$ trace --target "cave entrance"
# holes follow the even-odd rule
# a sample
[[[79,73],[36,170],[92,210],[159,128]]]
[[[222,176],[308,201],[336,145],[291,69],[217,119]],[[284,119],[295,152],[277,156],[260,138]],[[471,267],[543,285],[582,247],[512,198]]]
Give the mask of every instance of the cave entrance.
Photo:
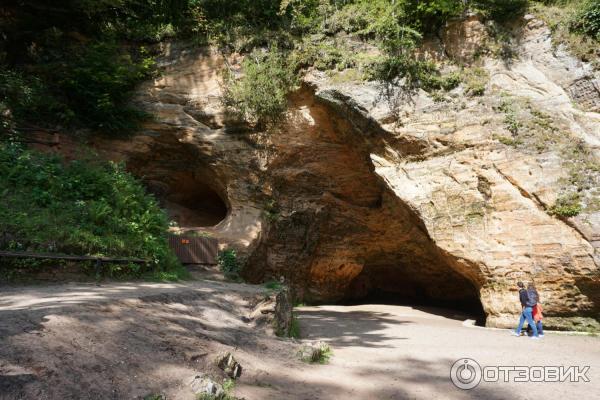
[[[449,267],[444,265],[433,266],[414,265],[410,267],[391,264],[366,264],[360,274],[351,282],[342,304],[350,305],[369,304],[384,304],[409,306],[452,318],[464,318],[474,319],[477,325],[485,325],[486,316],[480,300],[478,291],[472,283]]]
[[[213,180],[191,172],[172,172],[166,181],[154,181],[148,182],[149,188],[158,198],[168,213],[170,218],[183,228],[210,227],[217,225],[225,219],[228,213],[228,205],[219,191],[214,185]]]

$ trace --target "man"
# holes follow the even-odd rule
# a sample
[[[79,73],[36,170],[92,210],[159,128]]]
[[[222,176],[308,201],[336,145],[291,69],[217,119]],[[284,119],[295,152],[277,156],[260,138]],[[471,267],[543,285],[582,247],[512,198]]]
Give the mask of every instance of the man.
[[[533,308],[536,305],[537,301],[534,296],[529,296],[527,291],[524,286],[523,282],[519,281],[517,285],[519,289],[519,298],[522,308],[522,312],[517,329],[512,334],[518,337],[521,335],[521,331],[523,326],[526,319],[528,323],[532,328],[533,332],[531,339],[539,339],[537,327],[534,321],[532,316]]]

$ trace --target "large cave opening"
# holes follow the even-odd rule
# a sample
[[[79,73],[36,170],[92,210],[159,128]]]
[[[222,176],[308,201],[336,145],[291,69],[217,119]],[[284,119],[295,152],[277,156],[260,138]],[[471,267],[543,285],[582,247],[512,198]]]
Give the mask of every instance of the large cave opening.
[[[409,195],[422,189],[407,185],[399,190],[381,174],[388,168],[402,175],[402,160],[417,156],[423,149],[422,141],[405,142],[382,128],[361,109],[354,108],[357,104],[344,93],[333,90],[321,90],[317,96],[312,87],[305,87],[292,96],[293,108],[282,129],[287,135],[272,135],[274,157],[271,163],[273,196],[282,211],[278,220],[272,222],[244,270],[245,277],[254,283],[283,278],[294,286],[294,293],[300,300],[315,304],[337,303],[346,304],[380,304],[443,308],[449,310],[449,316],[461,313],[481,324],[486,320],[479,290],[484,281],[479,267],[467,259],[458,258],[434,241],[432,226],[424,219],[435,219],[435,229],[450,235],[452,227],[445,226],[453,209],[441,210],[419,209],[405,200]]]
[[[379,304],[402,305],[425,309],[429,311],[436,310],[442,315],[453,317],[458,315],[475,320],[477,325],[485,325],[485,314],[476,287],[467,279],[446,265],[430,265],[426,267],[422,265],[380,264],[365,264],[361,272],[351,283],[342,304],[354,305],[363,304]]]

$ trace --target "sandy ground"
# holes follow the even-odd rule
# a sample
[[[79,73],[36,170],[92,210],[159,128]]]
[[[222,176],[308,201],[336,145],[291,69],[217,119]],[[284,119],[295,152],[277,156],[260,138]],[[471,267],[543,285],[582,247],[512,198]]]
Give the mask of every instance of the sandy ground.
[[[12,288],[0,288],[0,399],[136,399],[151,393],[165,393],[169,399],[194,399],[188,383],[193,375],[201,371],[218,374],[213,360],[220,351],[232,351],[245,369],[234,390],[236,394],[249,400],[319,399],[600,399],[600,338],[549,334],[540,341],[513,337],[505,330],[493,330],[463,326],[464,316],[437,309],[419,309],[403,306],[378,305],[301,307],[297,311],[304,341],[322,340],[330,344],[334,353],[328,365],[310,365],[297,360],[298,342],[266,335],[268,329],[253,314],[257,303],[266,296],[264,287],[203,281],[182,284],[118,283],[101,285],[79,284]],[[474,389],[466,391],[454,387],[449,378],[450,366],[461,357],[470,357],[483,366],[501,365],[506,366],[589,366],[589,383],[482,383]]]
[[[300,364],[294,357],[293,344],[266,334],[270,329],[262,314],[253,313],[267,296],[266,288],[258,286],[202,281],[181,284],[128,283],[59,285],[12,288],[0,288],[0,399],[138,399],[150,394],[163,393],[170,399],[191,399],[195,397],[189,386],[190,379],[199,372],[207,372],[219,379],[225,378],[215,366],[215,359],[220,352],[232,351],[244,367],[248,366],[250,372],[243,375],[252,377],[251,361],[266,353],[269,358],[277,358],[283,365],[288,360]]]
[[[600,338],[587,336],[570,336],[548,333],[540,341],[511,336],[508,331],[463,326],[463,316],[432,308],[416,309],[404,306],[375,305],[303,307],[299,312],[303,336],[328,342],[335,349],[330,365],[318,366],[310,382],[310,386],[320,388],[323,396],[302,396],[289,398],[359,399],[600,399]],[[459,358],[470,357],[483,366],[590,366],[588,383],[497,383],[483,382],[472,390],[462,390],[454,387],[449,378],[451,365]]]

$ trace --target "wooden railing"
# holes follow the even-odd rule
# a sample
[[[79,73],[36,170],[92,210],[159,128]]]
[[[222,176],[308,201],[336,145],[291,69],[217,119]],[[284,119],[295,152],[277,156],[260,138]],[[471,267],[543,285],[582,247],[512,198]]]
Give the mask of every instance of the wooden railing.
[[[96,276],[99,276],[101,271],[102,265],[104,263],[125,264],[129,263],[140,264],[148,264],[150,260],[138,258],[119,258],[96,256],[65,255],[58,254],[29,252],[7,251],[0,251],[0,258],[32,258],[37,259],[81,261],[95,261],[95,270]]]

